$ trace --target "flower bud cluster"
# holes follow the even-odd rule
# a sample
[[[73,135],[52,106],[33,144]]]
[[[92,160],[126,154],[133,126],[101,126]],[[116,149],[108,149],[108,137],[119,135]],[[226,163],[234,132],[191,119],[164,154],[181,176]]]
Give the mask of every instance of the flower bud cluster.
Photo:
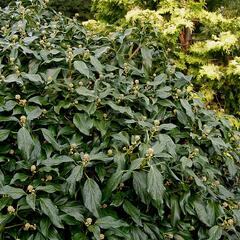
[[[30,169],[33,174],[37,173],[36,172],[36,168],[37,170],[36,165],[32,165]]]
[[[28,185],[27,190],[29,193],[35,193],[35,190],[33,186],[32,185]]]
[[[36,230],[37,228],[36,224],[33,224],[33,225],[29,223],[26,223],[24,226],[23,230],[26,231],[32,230]]]
[[[17,211],[16,210],[13,206],[9,206],[8,205],[7,210],[9,214],[13,214]]]
[[[93,222],[92,218],[87,218],[85,222],[85,224],[88,228],[92,223]]]
[[[146,154],[147,159],[148,158],[152,158],[154,155],[154,149],[152,148],[148,148]]]
[[[72,62],[72,61],[74,57],[73,55],[73,51],[71,47],[69,45],[66,53],[66,61],[68,62]]]
[[[22,126],[26,126],[25,125],[27,121],[27,117],[23,115],[20,117],[20,123]]]
[[[87,166],[88,162],[89,164],[90,158],[89,154],[84,154],[82,158],[82,162],[83,166]]]
[[[77,144],[73,143],[74,144],[70,144],[70,149],[69,153],[72,155],[73,154],[77,151]]]

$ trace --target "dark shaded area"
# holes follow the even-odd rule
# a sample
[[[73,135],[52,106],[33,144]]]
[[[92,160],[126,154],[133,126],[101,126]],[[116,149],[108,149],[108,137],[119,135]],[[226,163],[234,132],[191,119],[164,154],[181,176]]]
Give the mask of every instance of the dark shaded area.
[[[79,14],[79,19],[82,20],[86,20],[92,17],[91,10],[91,0],[51,0],[50,2],[50,6],[54,8],[57,11],[59,11],[63,13],[67,16],[72,16],[77,13]]]
[[[91,0],[50,0],[49,5],[57,11],[59,11],[63,13],[65,15],[70,17],[75,15],[77,12],[79,15],[79,20],[83,20],[81,21],[87,20],[93,16],[91,12]],[[16,1],[10,0],[0,0],[0,7],[5,7],[10,3]],[[22,2],[28,2],[23,0]]]

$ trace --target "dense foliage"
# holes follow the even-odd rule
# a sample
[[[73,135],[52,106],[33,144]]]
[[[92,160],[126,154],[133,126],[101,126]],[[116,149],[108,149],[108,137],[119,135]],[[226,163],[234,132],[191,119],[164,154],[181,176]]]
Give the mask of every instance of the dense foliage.
[[[224,109],[228,112],[238,115],[240,112],[239,63],[239,48],[237,43],[239,39],[240,24],[239,17],[231,17],[226,13],[225,9],[220,12],[211,12],[207,11],[203,0],[199,1],[189,0],[185,1],[165,0],[158,2],[156,10],[152,10],[138,1],[101,0],[94,3],[97,19],[111,23],[116,20],[115,25],[126,26],[134,26],[142,29],[143,32],[156,33],[156,37],[148,40],[164,46],[168,51],[168,57],[176,67],[177,69],[194,76],[194,86],[205,94],[207,102],[217,109]],[[107,20],[109,16],[111,21]],[[112,5],[116,6],[113,9]]]
[[[1,143],[0,154],[0,238],[5,240],[12,239],[30,240],[91,239],[125,240],[170,239],[227,239],[236,240],[240,238],[239,147],[240,134],[231,127],[225,118],[218,119],[213,111],[207,110],[199,97],[192,89],[191,78],[173,69],[166,61],[163,49],[158,45],[148,44],[140,37],[142,32],[134,28],[112,33],[109,38],[88,31],[74,19],[67,18],[47,10],[45,1],[34,1],[26,8],[19,3],[14,7],[0,11],[1,34],[0,39],[0,139]]]

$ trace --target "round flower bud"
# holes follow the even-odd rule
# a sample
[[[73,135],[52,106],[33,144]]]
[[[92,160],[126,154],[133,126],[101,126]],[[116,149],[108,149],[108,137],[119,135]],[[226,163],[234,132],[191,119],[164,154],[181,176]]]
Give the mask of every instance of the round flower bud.
[[[18,93],[16,96],[15,94],[15,99],[18,100],[22,99],[21,98],[21,97]]]
[[[83,161],[87,161],[86,162],[90,161],[90,157],[89,154],[84,154],[83,157]]]
[[[24,116],[24,115],[20,117],[20,123],[25,124],[27,119],[26,116]]]
[[[147,156],[151,156],[150,157],[154,155],[154,151],[153,148],[149,148],[147,151]]]
[[[109,149],[107,153],[108,156],[112,156],[113,154],[113,150],[111,149]]]
[[[50,175],[46,176],[46,181],[50,181],[54,178]]]
[[[135,84],[139,84],[139,80],[135,80],[134,82]]]
[[[160,125],[160,121],[158,120],[154,120],[154,124],[155,126],[159,126]]]
[[[92,218],[87,218],[86,220],[86,224],[87,222],[90,226],[92,223]]]
[[[138,135],[135,136],[135,141],[138,141],[142,138]]]
[[[231,227],[234,223],[234,220],[233,219],[229,219],[228,222],[228,223]]]
[[[71,82],[69,85],[70,88],[73,88],[74,86]]]
[[[31,168],[31,172],[35,172],[36,170],[36,165],[32,165]]]

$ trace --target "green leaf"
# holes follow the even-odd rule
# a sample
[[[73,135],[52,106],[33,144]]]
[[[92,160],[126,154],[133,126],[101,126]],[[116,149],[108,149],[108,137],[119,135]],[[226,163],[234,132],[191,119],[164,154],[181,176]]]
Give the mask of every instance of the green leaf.
[[[180,211],[179,202],[177,198],[175,197],[171,197],[170,201],[171,205],[171,221],[173,226],[177,226],[176,225],[180,219]]]
[[[29,206],[34,210],[32,211],[35,211],[36,199],[36,194],[28,194],[26,197],[26,201]]]
[[[131,216],[133,220],[137,225],[142,226],[141,218],[141,214],[139,209],[135,207],[132,203],[126,200],[125,199],[123,206],[124,211]]]
[[[23,127],[18,131],[17,136],[17,138],[18,148],[22,153],[24,157],[28,160],[33,149],[34,145],[34,143],[30,134],[28,130],[24,127]]]
[[[63,228],[63,226],[60,219],[58,215],[59,212],[57,208],[49,198],[40,198],[40,203],[41,209],[45,215],[47,215],[55,226],[59,228]]]
[[[121,220],[118,220],[110,216],[105,216],[107,217],[103,217],[96,220],[95,224],[99,226],[100,228],[105,229],[118,228],[123,227],[127,227],[128,225],[128,224]]]
[[[42,161],[41,164],[42,164],[49,167],[54,166],[61,165],[59,164],[65,163],[69,163],[74,161],[73,159],[65,155],[63,155],[61,156],[55,157],[47,159]]]
[[[11,180],[10,184],[12,184],[16,182],[16,180],[21,180],[19,181],[23,182],[27,180],[29,176],[23,173],[16,173]]]
[[[1,129],[0,132],[0,142],[1,142],[7,139],[9,135],[10,131],[10,130],[5,129]]]
[[[18,199],[27,194],[22,190],[24,189],[18,188],[17,188],[6,185],[7,186],[2,186],[4,187],[0,188],[0,194],[6,194],[10,196],[10,197],[14,199]]]
[[[82,214],[81,213],[81,208],[78,206],[63,206],[62,208],[61,206],[61,211],[62,211],[72,217],[76,219],[77,221],[82,222],[84,221],[84,218]]]
[[[219,240],[221,238],[222,234],[222,232],[223,232],[221,227],[216,225],[217,226],[213,226],[209,231],[209,236],[208,240]]]
[[[100,207],[101,197],[102,199],[102,194],[100,189],[98,185],[93,179],[89,178],[85,181],[83,188],[83,201],[86,208],[91,212],[92,212],[95,217],[99,217],[98,210],[96,210]]]
[[[93,120],[89,118],[90,117],[86,114],[83,114],[77,113],[74,116],[73,121],[74,125],[79,129],[79,131],[86,135],[90,135],[90,130],[92,129],[93,125]]]
[[[199,201],[194,201],[194,207],[198,217],[200,220],[202,222],[209,227],[211,227],[209,223],[208,216],[208,214],[205,207],[203,203]]]
[[[161,129],[168,131],[169,131],[177,127],[175,124],[168,123],[170,124],[161,124],[159,128],[159,130],[163,130]]]
[[[113,134],[112,136],[114,139],[119,141],[125,144],[125,145],[129,145],[129,137],[127,133],[128,132],[119,132],[121,133]]]
[[[8,205],[10,205],[12,200],[10,199],[12,198],[6,197],[1,197],[0,200],[0,211],[5,207]]]
[[[186,111],[186,114],[190,117],[193,122],[195,118],[194,116],[194,113],[192,112],[192,108],[188,101],[184,99],[180,99],[181,104]]]
[[[156,166],[151,166],[147,176],[148,186],[147,190],[151,197],[155,200],[159,202],[162,202],[163,198],[163,196],[165,189],[163,182],[163,177],[159,170],[158,170]]]
[[[80,87],[76,89],[76,91],[80,96],[91,97],[96,98],[96,96],[94,92],[94,90],[90,90],[84,87]]]
[[[74,61],[74,68],[80,72],[80,73],[84,75],[88,78],[90,77],[90,73],[89,69],[86,64],[82,61]]]
[[[38,191],[43,191],[49,193],[53,193],[57,191],[56,187],[55,187],[52,185],[47,185],[45,186],[39,186],[35,189]]]
[[[133,187],[135,191],[140,198],[143,203],[148,204],[149,202],[149,198],[147,190],[147,174],[144,172],[133,172]]]
[[[27,119],[30,121],[31,121],[41,116],[42,112],[42,108],[41,110],[37,105],[37,107],[33,107],[29,108],[31,107],[26,107],[25,110],[27,115]]]
[[[46,141],[52,145],[55,150],[60,151],[60,147],[56,140],[55,139],[52,134],[48,129],[42,128],[41,130],[44,137]]]
[[[38,83],[43,83],[44,82],[39,74],[24,74],[23,77],[31,81],[31,82]]]
[[[8,75],[4,81],[4,82],[9,83],[14,83],[15,82],[20,84],[23,85],[23,83],[22,78],[19,77],[15,74],[11,74],[9,75]]]
[[[93,56],[91,56],[90,59],[92,65],[94,66],[97,71],[97,72],[102,73],[103,70],[103,66],[97,58]]]
[[[113,174],[112,175],[108,180],[105,189],[104,187],[103,196],[103,201],[109,200],[108,199],[112,193],[117,187],[121,181],[122,179],[123,172],[122,171],[118,171]]]
[[[146,68],[150,69],[152,66],[152,58],[153,50],[146,47],[142,47],[141,50],[141,52],[143,60],[143,64]]]
[[[54,68],[52,69],[47,69],[46,74],[47,80],[48,82],[55,81],[57,78],[61,70],[61,68]]]
[[[83,167],[82,165],[79,165],[75,166],[72,170],[72,171],[70,175],[66,180],[68,184],[68,189],[70,190],[68,190],[71,196],[73,196],[76,191],[76,182],[79,182],[81,180],[83,173]]]

